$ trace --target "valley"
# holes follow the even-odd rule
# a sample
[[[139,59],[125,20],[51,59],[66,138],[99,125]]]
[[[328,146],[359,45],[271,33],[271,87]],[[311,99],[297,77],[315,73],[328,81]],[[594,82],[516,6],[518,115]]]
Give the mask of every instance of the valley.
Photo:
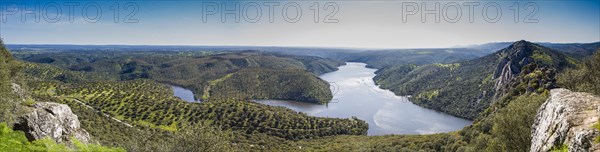
[[[331,1],[305,0],[135,0],[131,1],[99,0],[0,0],[0,152],[600,152],[600,0],[484,1],[438,0],[335,0]]]
[[[332,72],[319,76],[326,81],[331,82],[334,95],[332,101],[325,105],[312,104],[308,103],[289,101],[267,100],[258,100],[257,102],[269,105],[286,107],[296,111],[302,112],[312,116],[334,118],[350,118],[354,116],[362,120],[365,120],[369,125],[368,135],[414,134],[430,134],[448,132],[459,130],[472,123],[470,121],[452,116],[432,110],[423,108],[413,104],[405,97],[395,95],[390,91],[381,89],[372,82],[372,77],[375,76],[375,69],[365,68],[366,64],[349,62],[345,65],[340,67],[338,71]]]
[[[504,48],[487,55],[469,48],[402,51],[336,51],[321,53],[320,57],[295,55],[294,51],[268,52],[245,50],[233,51],[127,51],[91,50],[80,52],[76,50],[16,49],[13,59],[3,65],[9,67],[3,81],[26,88],[16,95],[9,87],[4,89],[3,105],[15,111],[25,111],[41,101],[65,104],[69,106],[93,139],[104,146],[118,147],[130,151],[195,151],[202,149],[233,151],[255,150],[260,151],[315,151],[388,150],[475,151],[482,149],[489,151],[516,151],[529,148],[531,140],[529,135],[536,111],[550,95],[550,90],[562,86],[579,91],[597,93],[597,86],[589,84],[597,81],[596,74],[588,74],[597,70],[598,51],[590,57],[569,54],[569,49],[560,51],[546,46],[525,41],[517,41]],[[4,120],[13,121],[18,115],[9,114]],[[571,81],[571,77],[584,77],[579,81]],[[143,141],[132,140],[139,137],[148,138]]]

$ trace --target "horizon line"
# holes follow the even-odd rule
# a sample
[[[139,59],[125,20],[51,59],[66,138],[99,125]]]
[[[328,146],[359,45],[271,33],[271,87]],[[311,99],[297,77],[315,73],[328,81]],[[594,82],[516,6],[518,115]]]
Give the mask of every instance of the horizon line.
[[[274,48],[278,47],[283,48],[313,48],[336,49],[361,50],[366,50],[375,49],[379,50],[396,49],[436,49],[459,48],[467,48],[475,46],[496,43],[513,43],[521,40],[517,40],[515,41],[496,41],[476,44],[456,45],[445,47],[421,47],[417,48],[387,47],[374,48],[364,47],[348,47],[326,46],[287,46],[265,45],[204,45],[182,44],[84,44],[62,43],[12,43],[14,44],[9,43],[5,43],[5,45],[40,45],[38,46],[47,45],[55,45],[78,46],[157,46],[170,47],[168,46],[175,47],[208,47],[261,47],[266,48],[270,47]],[[537,43],[566,44],[583,44],[600,43],[600,41],[582,42],[534,42],[530,41],[528,42]]]

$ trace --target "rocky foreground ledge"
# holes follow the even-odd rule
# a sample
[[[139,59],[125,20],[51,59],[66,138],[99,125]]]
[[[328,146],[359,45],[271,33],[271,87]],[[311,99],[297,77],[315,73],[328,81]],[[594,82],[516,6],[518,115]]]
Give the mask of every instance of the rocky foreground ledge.
[[[600,144],[595,141],[600,133],[592,126],[598,123],[600,116],[600,97],[595,96],[588,93],[573,92],[566,89],[552,89],[548,100],[543,103],[537,113],[532,129],[532,139],[531,152],[545,152],[555,147],[567,146],[569,152],[592,151],[600,151]]]
[[[80,123],[77,116],[73,114],[71,110],[67,105],[47,102],[40,102],[42,103],[37,103],[31,106],[30,112],[27,113],[18,117],[14,129],[24,131],[27,138],[31,141],[48,137],[54,140],[58,143],[63,143],[70,144],[72,137],[83,143],[87,143],[90,141],[90,137],[87,131],[80,127]]]

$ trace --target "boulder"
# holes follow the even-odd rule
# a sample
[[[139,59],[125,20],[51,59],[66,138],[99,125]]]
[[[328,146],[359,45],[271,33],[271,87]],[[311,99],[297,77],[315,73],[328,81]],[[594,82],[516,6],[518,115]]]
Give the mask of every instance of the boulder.
[[[588,93],[573,92],[566,89],[552,89],[548,100],[541,106],[537,113],[532,129],[532,135],[531,152],[544,152],[548,151],[554,147],[558,147],[564,145],[568,146],[568,151],[572,152],[589,151],[600,151],[600,145],[594,141],[599,134],[599,131],[592,127],[599,122],[600,116],[599,105],[600,107],[600,97],[595,96]]]
[[[83,143],[87,143],[90,141],[90,137],[87,131],[80,127],[80,123],[77,116],[73,114],[70,108],[64,104],[45,102],[37,103],[32,106],[32,110],[26,114],[18,116],[16,124],[14,125],[14,129],[24,131],[27,138],[31,141],[43,138],[48,137],[54,140],[58,143],[63,143],[70,144],[72,136],[73,137]]]

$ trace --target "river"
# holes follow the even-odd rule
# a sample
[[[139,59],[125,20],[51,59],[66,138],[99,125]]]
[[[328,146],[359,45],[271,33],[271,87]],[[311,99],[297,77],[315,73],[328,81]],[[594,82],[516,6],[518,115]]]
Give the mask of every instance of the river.
[[[436,111],[420,107],[408,101],[407,97],[397,96],[392,91],[380,89],[372,79],[375,75],[376,69],[366,68],[364,63],[354,63],[350,62],[346,65],[342,66],[336,71],[322,75],[321,78],[331,83],[333,93],[334,93],[333,99],[328,105],[323,105],[300,102],[271,100],[259,100],[254,102],[275,106],[281,106],[313,116],[324,117],[347,118],[354,116],[366,121],[369,125],[368,135],[410,134],[429,134],[454,131],[459,130],[472,123],[471,121]],[[187,101],[195,101],[191,91],[178,87],[174,88],[175,96],[186,94],[189,96],[179,97]]]
[[[186,101],[191,102],[200,102],[200,100],[196,100],[192,91],[184,88],[172,85],[170,86],[172,87],[174,94],[174,96],[178,97]]]

